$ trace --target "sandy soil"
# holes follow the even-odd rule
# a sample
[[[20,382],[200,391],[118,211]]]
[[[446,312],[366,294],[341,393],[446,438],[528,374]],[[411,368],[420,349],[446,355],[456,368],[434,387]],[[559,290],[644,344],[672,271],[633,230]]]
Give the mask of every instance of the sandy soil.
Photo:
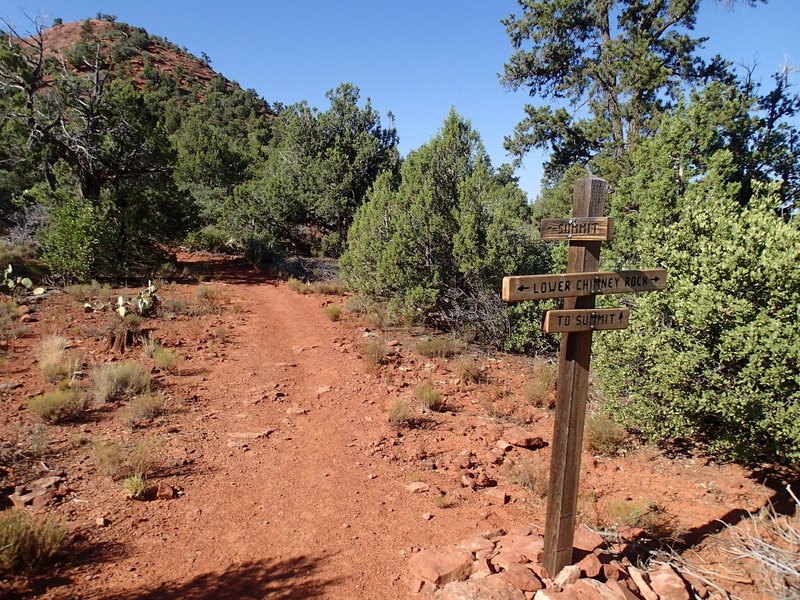
[[[148,320],[154,335],[180,351],[183,361],[178,374],[155,373],[156,384],[170,396],[169,412],[133,433],[119,425],[116,404],[93,409],[87,422],[48,427],[48,449],[41,459],[30,457],[1,475],[0,501],[17,485],[49,473],[64,474],[61,499],[36,511],[63,519],[77,538],[60,565],[47,576],[7,584],[6,594],[64,599],[408,598],[407,559],[416,549],[452,543],[482,528],[544,527],[544,504],[510,481],[508,465],[523,458],[534,464],[549,465],[549,449],[513,449],[496,465],[492,451],[507,425],[518,423],[549,440],[553,413],[525,405],[520,390],[531,366],[524,357],[478,354],[490,379],[484,384],[461,384],[453,372],[455,359],[428,359],[416,353],[414,339],[402,330],[382,333],[392,344],[388,363],[376,373],[358,352],[369,332],[360,316],[348,313],[338,322],[329,321],[322,309],[327,303],[343,303],[344,298],[293,293],[285,284],[249,270],[232,259],[183,256],[184,260],[202,263],[212,276],[202,283],[189,280],[159,289],[160,296],[194,300],[201,285],[227,290],[232,295],[221,313]],[[612,459],[584,455],[583,498],[597,510],[610,500],[650,499],[664,505],[690,545],[719,528],[718,519],[728,519],[762,506],[775,494],[762,475],[688,455],[671,459],[646,447]],[[0,369],[2,381],[20,385],[0,395],[0,434],[21,448],[30,446],[32,421],[24,409],[27,397],[53,388],[39,374],[34,356],[35,345],[50,332],[66,336],[91,366],[113,358],[99,338],[110,313],[85,314],[73,299],[63,294],[35,306],[29,335],[10,342]],[[132,502],[96,463],[91,445],[77,445],[78,436],[131,441],[152,435],[163,443],[162,467],[151,482],[175,488],[176,498]],[[386,408],[398,396],[414,401],[414,386],[429,379],[446,394],[448,412],[420,414],[415,428],[394,429],[387,421]],[[483,472],[511,497],[505,506],[491,501],[484,491],[461,485],[465,472]],[[416,480],[435,486],[434,493],[413,493],[405,487]],[[440,508],[433,496],[442,491],[453,504]],[[140,358],[140,348],[132,348],[125,358]]]

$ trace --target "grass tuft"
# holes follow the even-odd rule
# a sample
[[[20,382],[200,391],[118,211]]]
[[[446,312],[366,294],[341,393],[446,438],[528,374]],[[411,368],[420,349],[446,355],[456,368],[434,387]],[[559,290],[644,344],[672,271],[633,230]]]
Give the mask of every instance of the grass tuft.
[[[293,277],[290,277],[287,281],[287,287],[291,290],[300,294],[308,294],[313,291],[311,285]]]
[[[159,394],[143,394],[132,399],[122,410],[119,415],[120,423],[129,430],[133,431],[139,428],[144,421],[151,419],[160,415],[165,411],[166,404],[166,400],[164,396]]]
[[[459,379],[463,383],[478,383],[485,381],[486,377],[483,371],[481,361],[472,356],[465,356],[457,359],[454,370]]]
[[[170,348],[165,348],[161,347],[154,350],[152,356],[153,359],[157,368],[168,373],[177,373],[181,357],[177,350]]]
[[[584,429],[584,446],[587,451],[594,455],[605,456],[616,456],[626,445],[628,438],[625,428],[613,421],[605,415],[601,413],[598,413],[587,416]]]
[[[0,514],[0,576],[23,572],[30,572],[52,557],[67,544],[67,530],[52,519],[39,519],[27,514],[22,509],[10,509]]]
[[[555,405],[555,394],[557,383],[557,365],[549,361],[539,359],[535,364],[531,378],[523,385],[523,397],[526,402],[534,406],[542,408],[553,408]]]
[[[231,291],[226,287],[206,285],[201,285],[197,290],[196,297],[204,312],[211,313],[219,313],[224,311],[225,307],[231,303],[232,295]]]
[[[139,476],[145,479],[155,471],[162,461],[162,451],[163,445],[161,441],[153,437],[148,437],[138,440],[132,447],[125,447],[113,441],[94,440],[95,459],[98,465],[104,469],[113,479],[123,479],[134,476]]]
[[[450,337],[444,336],[437,336],[426,340],[422,340],[417,343],[417,351],[422,355],[430,358],[434,357],[447,358],[451,356],[457,352],[458,348],[456,340]]]
[[[386,342],[383,338],[373,337],[361,345],[361,353],[364,358],[373,371],[377,372],[384,361],[386,356]]]
[[[314,291],[322,294],[340,296],[345,293],[346,289],[342,282],[334,279],[317,283],[312,286]]]
[[[148,492],[148,484],[146,478],[140,475],[132,475],[124,479],[122,484],[123,490],[128,498],[135,500],[142,500],[146,499]]]
[[[341,316],[341,306],[336,304],[329,304],[324,309],[324,313],[330,320],[335,322],[340,320]]]
[[[96,367],[91,373],[90,378],[94,392],[94,401],[101,404],[124,399],[149,391],[150,387],[150,373],[139,363],[135,361],[124,361],[126,362],[108,363]]]
[[[27,408],[39,421],[50,424],[56,424],[77,419],[82,416],[86,408],[86,402],[83,396],[77,389],[64,389],[50,392],[29,398]]]
[[[431,382],[427,381],[417,386],[415,393],[421,404],[424,409],[437,412],[445,410],[445,400],[442,393],[438,390],[435,387]]]
[[[528,490],[535,499],[543,499],[547,496],[548,484],[548,472],[544,465],[540,464],[534,464],[526,456],[519,460],[510,463],[507,468],[508,476],[512,482],[522,488]]]
[[[405,400],[398,398],[390,405],[387,411],[389,423],[395,427],[407,427],[410,423],[410,404]]]

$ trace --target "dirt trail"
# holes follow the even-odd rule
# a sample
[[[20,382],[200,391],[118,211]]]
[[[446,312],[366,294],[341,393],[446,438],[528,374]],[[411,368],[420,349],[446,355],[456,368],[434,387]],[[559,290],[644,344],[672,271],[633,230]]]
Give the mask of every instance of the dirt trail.
[[[422,513],[434,510],[429,498],[412,496],[403,487],[407,471],[364,452],[372,441],[389,430],[385,423],[386,387],[370,374],[343,334],[343,325],[328,321],[320,307],[320,297],[298,295],[281,285],[266,281],[235,284],[235,296],[245,309],[247,325],[236,329],[235,350],[198,384],[198,396],[210,401],[200,415],[180,426],[183,441],[198,448],[191,458],[201,472],[178,479],[186,495],[150,511],[142,536],[133,535],[124,558],[98,569],[99,598],[397,598],[406,596],[406,583],[401,578],[410,548],[428,546],[474,530],[476,519],[462,520],[473,511],[440,511],[434,522],[422,520]]]

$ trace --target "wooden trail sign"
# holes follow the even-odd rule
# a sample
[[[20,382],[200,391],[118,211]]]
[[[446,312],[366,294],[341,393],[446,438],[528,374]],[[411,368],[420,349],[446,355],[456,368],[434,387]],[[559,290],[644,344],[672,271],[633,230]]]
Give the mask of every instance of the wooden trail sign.
[[[585,296],[600,294],[634,293],[664,289],[666,285],[666,269],[654,269],[652,270],[635,270],[600,272],[591,272],[504,277],[502,295],[504,301],[511,302],[526,300],[538,300],[554,298]]]
[[[666,283],[666,270],[598,272],[601,241],[610,239],[613,227],[609,219],[606,223],[606,231],[601,234],[600,226],[608,189],[607,181],[586,174],[575,182],[572,222],[577,230],[569,231],[560,219],[542,221],[542,239],[566,239],[570,242],[567,274],[507,277],[503,281],[503,299],[507,302],[564,297],[564,310],[547,311],[543,328],[549,333],[563,332],[560,349],[557,400],[552,444],[543,563],[554,578],[572,559],[580,467],[593,329],[624,329],[628,326],[629,309],[595,309],[596,294],[641,292],[663,289]],[[596,230],[591,223],[599,225]]]
[[[630,312],[628,308],[610,308],[606,309],[551,310],[545,313],[543,329],[546,333],[558,333],[583,331],[627,329],[628,325]]]
[[[578,241],[608,241],[613,239],[613,219],[609,217],[591,217],[579,218],[575,217],[560,219],[542,219],[540,226],[540,239],[547,241],[563,240]]]

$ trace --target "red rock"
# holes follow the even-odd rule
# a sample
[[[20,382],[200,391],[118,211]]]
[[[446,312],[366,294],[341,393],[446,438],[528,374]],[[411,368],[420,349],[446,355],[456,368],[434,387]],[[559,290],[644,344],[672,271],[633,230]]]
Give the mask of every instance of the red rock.
[[[554,586],[563,588],[576,582],[580,578],[581,570],[577,565],[568,565],[563,568],[553,580]]]
[[[505,548],[518,550],[538,538],[525,534],[513,533],[509,532],[509,533],[501,537],[495,541],[499,550]]]
[[[604,542],[603,538],[598,534],[592,531],[585,525],[581,525],[576,529],[573,542],[573,547],[576,549],[588,552],[593,552],[594,550],[603,546]]]
[[[524,600],[523,592],[511,586],[499,575],[491,575],[486,578],[461,582],[451,583],[436,592],[433,596],[433,600]]]
[[[32,500],[31,505],[35,508],[40,509],[45,507],[55,500],[56,498],[55,492],[52,490],[45,490],[43,494],[37,496]]]
[[[469,577],[472,570],[473,557],[471,552],[455,546],[443,547],[423,550],[415,554],[409,561],[409,567],[412,577],[424,580],[439,586],[455,581],[461,581]]]
[[[621,600],[616,593],[599,581],[592,579],[581,579],[574,584],[571,589],[578,600]]]
[[[399,345],[400,343],[398,340],[394,339],[392,340],[390,340],[387,344],[387,346],[391,347],[395,347]]]
[[[494,573],[492,569],[491,565],[487,559],[478,559],[473,563],[472,570],[469,579],[481,579],[485,578]]]
[[[533,433],[517,426],[514,426],[506,429],[503,433],[503,439],[509,443],[516,446],[527,448],[537,449],[546,446],[546,444],[541,437],[537,436]]]
[[[502,529],[493,529],[491,530],[487,530],[476,533],[475,535],[485,538],[489,540],[494,540],[503,536],[506,535],[506,531]]]
[[[542,561],[544,542],[538,537],[533,539],[523,546],[519,548],[519,552],[523,554],[530,562],[539,563]]]
[[[587,555],[576,564],[581,570],[582,577],[595,578],[601,574],[603,570],[603,566],[596,554],[592,553]]]
[[[612,579],[616,580],[624,578],[626,574],[626,571],[619,561],[613,560],[609,563],[603,565],[603,576],[608,580]]]
[[[625,526],[620,529],[618,533],[621,538],[626,541],[636,541],[644,535],[645,531],[640,528]]]
[[[536,592],[533,600],[577,600],[577,597],[571,589],[565,589],[561,591],[558,591],[554,589],[543,589]]]
[[[534,592],[544,587],[541,580],[529,569],[520,564],[511,564],[501,574],[508,583],[523,591],[530,591]]]
[[[510,529],[508,532],[508,535],[512,535],[527,536],[533,535],[533,529],[529,526],[521,526]]]
[[[429,485],[423,482],[414,482],[404,487],[408,490],[413,493],[418,493],[427,492],[429,489]]]
[[[484,494],[490,504],[504,505],[507,503],[509,498],[507,493],[500,488],[494,487],[495,488],[490,488],[485,491]]]
[[[533,562],[526,565],[527,569],[528,568],[542,580],[549,579],[550,577],[548,570],[541,564],[537,562]]]
[[[162,500],[166,500],[175,498],[177,494],[175,489],[171,486],[165,483],[160,482],[157,488],[156,494],[156,498]]]
[[[614,592],[616,600],[640,600],[638,596],[625,585],[625,584],[618,580],[609,580],[604,585],[613,592]]]
[[[474,553],[479,552],[491,552],[495,547],[495,543],[482,537],[476,535],[467,538],[458,544],[459,547]]]
[[[649,573],[650,585],[655,593],[658,594],[659,600],[689,600],[690,596],[685,583],[669,564],[663,564],[657,569]]]
[[[519,552],[513,549],[505,549],[500,551],[490,559],[492,564],[496,569],[506,569],[513,564],[522,564],[529,561]]]
[[[650,586],[646,574],[638,568],[632,566],[627,569],[630,576],[630,580],[637,588],[639,595],[646,600],[658,600],[657,595]]]

